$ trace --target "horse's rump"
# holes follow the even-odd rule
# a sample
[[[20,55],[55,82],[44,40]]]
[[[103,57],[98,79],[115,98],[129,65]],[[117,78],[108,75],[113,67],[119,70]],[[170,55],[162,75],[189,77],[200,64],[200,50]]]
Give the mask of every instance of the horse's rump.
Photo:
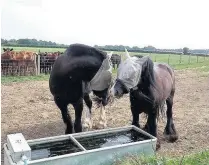
[[[170,94],[171,90],[175,88],[175,78],[173,69],[169,66],[170,65],[160,63],[156,63],[154,66],[155,77],[156,81],[156,85],[159,90],[161,90],[158,92],[162,92],[164,95],[164,97],[168,97]]]

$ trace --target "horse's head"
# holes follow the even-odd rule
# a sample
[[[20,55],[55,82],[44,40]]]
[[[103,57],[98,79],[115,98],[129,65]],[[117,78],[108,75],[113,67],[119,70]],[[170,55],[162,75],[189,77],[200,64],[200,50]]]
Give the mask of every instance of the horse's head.
[[[112,51],[111,53],[106,55],[108,56],[104,59],[100,68],[94,77],[91,81],[90,83],[91,83],[93,94],[97,96],[98,97],[94,100],[99,104],[103,104],[101,105],[106,106],[108,104],[110,96],[110,90],[113,83],[112,82],[112,66],[111,61]]]
[[[116,97],[119,98],[123,96],[123,94],[125,94],[129,93],[130,90],[136,88],[141,79],[141,75],[144,68],[146,61],[150,58],[148,57],[139,57],[133,56],[131,57],[126,49],[124,50],[126,51],[125,53],[126,59],[120,63],[117,73],[117,77],[115,82],[112,88],[111,89],[111,94]]]

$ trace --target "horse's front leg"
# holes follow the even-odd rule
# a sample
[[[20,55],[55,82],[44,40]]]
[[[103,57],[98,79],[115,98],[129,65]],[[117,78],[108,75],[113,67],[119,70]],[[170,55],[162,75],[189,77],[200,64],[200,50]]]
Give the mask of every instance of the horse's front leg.
[[[137,107],[133,105],[131,105],[132,119],[132,125],[136,126],[136,127],[140,128],[139,119],[139,112]]]
[[[78,132],[82,132],[82,127],[81,120],[83,108],[83,99],[81,98],[76,102],[78,103],[74,103],[73,106],[75,110],[75,116],[74,129],[76,133]]]
[[[107,128],[107,122],[106,115],[106,111],[105,107],[101,106],[100,109],[100,115],[98,124],[96,125],[95,126],[96,129],[102,129]]]
[[[157,114],[155,110],[152,110],[148,115],[147,123],[146,124],[144,128],[144,130],[154,136],[154,137],[158,138],[157,131],[157,124],[156,120]],[[157,151],[160,147],[160,143],[159,139],[157,139],[157,143],[156,147]]]
[[[86,104],[87,108],[86,106],[84,113],[85,112],[84,118],[83,129],[86,131],[90,130],[91,128],[92,130],[92,125],[93,121],[92,123],[91,113],[92,105],[92,101],[89,96],[89,94],[84,94],[84,100]]]

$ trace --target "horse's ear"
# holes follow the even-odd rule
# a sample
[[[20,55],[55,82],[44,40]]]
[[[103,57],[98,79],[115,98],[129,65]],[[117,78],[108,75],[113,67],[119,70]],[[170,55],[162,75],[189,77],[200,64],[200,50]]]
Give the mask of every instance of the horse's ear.
[[[130,58],[130,57],[129,53],[125,47],[125,54],[126,58]]]
[[[108,58],[111,59],[111,57],[113,53],[114,52],[111,52],[107,54]]]

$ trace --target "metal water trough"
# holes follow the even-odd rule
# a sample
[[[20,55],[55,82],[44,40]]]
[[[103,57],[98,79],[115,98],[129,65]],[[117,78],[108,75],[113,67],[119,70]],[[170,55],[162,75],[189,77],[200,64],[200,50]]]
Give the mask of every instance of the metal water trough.
[[[31,140],[26,141],[21,133],[7,135],[7,143],[4,144],[4,165],[92,165],[111,164],[117,159],[127,155],[141,154],[148,155],[153,155],[156,149],[156,143],[157,139],[153,136],[142,130],[136,127],[131,125],[131,126],[98,130],[71,134],[44,138]],[[108,146],[94,147],[97,145],[93,145],[93,148],[88,149],[88,147],[85,148],[78,140],[84,138],[92,139],[96,136],[101,136],[108,135],[112,133],[118,133],[126,131],[134,130],[135,132],[140,133],[149,138],[150,139],[145,140],[115,145],[112,143]],[[48,157],[49,151],[43,148],[41,150],[41,155],[36,154],[33,146],[43,146],[47,144],[54,143],[58,142],[63,140],[70,140],[71,145],[73,145],[77,148],[76,152],[59,155]]]

